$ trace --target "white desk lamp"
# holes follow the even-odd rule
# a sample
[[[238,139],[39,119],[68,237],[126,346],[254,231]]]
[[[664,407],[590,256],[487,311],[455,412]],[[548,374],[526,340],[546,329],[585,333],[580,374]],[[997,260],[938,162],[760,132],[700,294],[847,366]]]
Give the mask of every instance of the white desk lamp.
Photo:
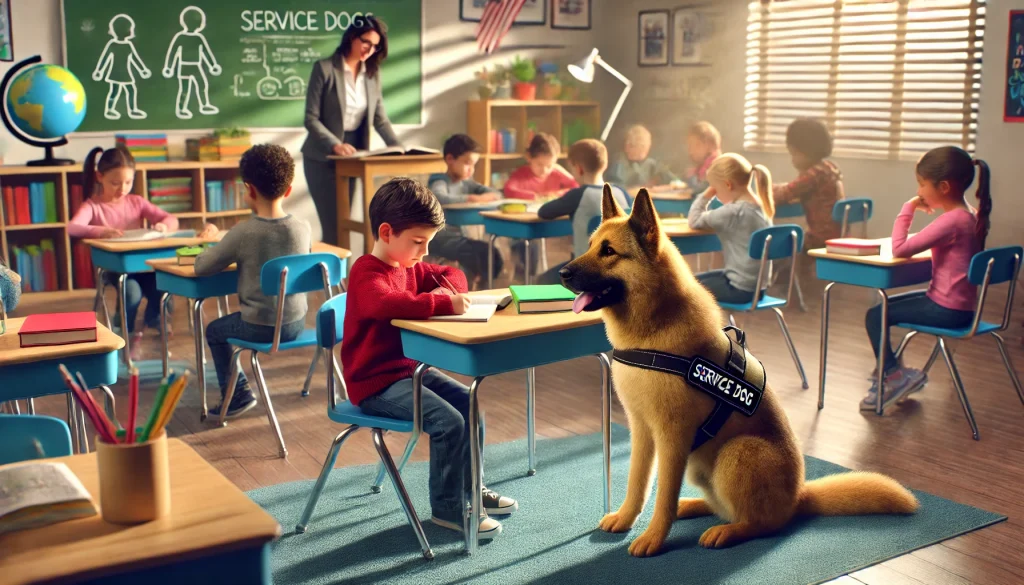
[[[584,83],[593,83],[595,68],[595,62],[625,84],[625,88],[619,98],[601,134],[601,141],[605,142],[612,126],[633,84],[630,80],[609,65],[599,56],[598,49],[594,48],[589,55],[577,64],[568,64],[568,70],[573,77]]]

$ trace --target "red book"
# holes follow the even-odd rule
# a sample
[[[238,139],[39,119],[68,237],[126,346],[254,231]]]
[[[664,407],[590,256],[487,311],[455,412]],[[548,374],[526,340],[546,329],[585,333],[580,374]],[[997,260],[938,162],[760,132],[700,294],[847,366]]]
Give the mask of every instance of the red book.
[[[45,290],[50,291],[56,291],[58,288],[58,281],[55,252],[53,247],[43,249],[43,258],[45,285]]]
[[[95,313],[91,312],[39,314],[27,316],[19,332],[21,348],[29,347],[61,345],[90,342],[95,342],[97,338],[97,325]]]
[[[4,186],[2,190],[4,211],[5,211],[5,220],[7,225],[14,225],[15,216],[14,195],[14,189],[10,186]]]
[[[70,214],[73,216],[81,205],[83,201],[83,188],[81,184],[72,184],[70,187],[71,194],[70,199]]]
[[[28,186],[19,186],[15,188],[15,199],[17,214],[16,218],[17,220],[16,225],[27,225],[32,223],[31,219],[29,190]]]

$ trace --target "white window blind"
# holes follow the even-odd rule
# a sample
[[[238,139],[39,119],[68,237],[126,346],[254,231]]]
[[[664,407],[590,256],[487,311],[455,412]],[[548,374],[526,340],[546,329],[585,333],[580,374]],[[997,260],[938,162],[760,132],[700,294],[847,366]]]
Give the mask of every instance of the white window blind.
[[[744,147],[751,150],[785,151],[785,134],[788,124],[797,117],[816,117],[824,121],[834,137],[834,154],[895,159],[912,158],[936,146],[953,144],[973,153],[976,141],[985,5],[985,0],[760,0],[749,4]]]

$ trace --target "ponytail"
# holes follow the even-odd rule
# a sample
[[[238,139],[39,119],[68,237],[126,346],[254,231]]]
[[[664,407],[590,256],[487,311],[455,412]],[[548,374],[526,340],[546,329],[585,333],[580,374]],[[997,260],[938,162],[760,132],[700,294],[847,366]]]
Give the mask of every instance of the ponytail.
[[[100,147],[95,147],[88,153],[83,166],[83,200],[87,200],[94,194],[96,187],[96,172],[103,174],[112,170],[126,167],[135,170],[135,160],[129,151],[119,144],[115,148],[104,150]]]
[[[83,169],[83,201],[91,198],[94,193],[96,185],[95,174],[96,176],[96,166],[97,156],[103,153],[102,147],[94,147],[88,154],[84,162]]]
[[[974,159],[972,163],[978,167],[978,186],[976,194],[978,201],[978,208],[977,212],[975,233],[981,249],[984,250],[988,233],[990,228],[990,216],[992,205],[990,190],[990,171],[986,162],[980,159]]]
[[[755,184],[757,192],[763,212],[769,220],[773,219],[775,214],[775,205],[772,193],[772,183],[770,171],[764,165],[759,164],[752,166],[752,173],[756,178]]]

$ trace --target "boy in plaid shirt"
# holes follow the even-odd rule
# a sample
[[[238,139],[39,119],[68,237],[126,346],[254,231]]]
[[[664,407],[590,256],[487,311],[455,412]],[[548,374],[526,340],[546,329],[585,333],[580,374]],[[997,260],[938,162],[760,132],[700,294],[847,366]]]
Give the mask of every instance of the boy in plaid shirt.
[[[832,138],[824,124],[815,119],[797,119],[787,128],[786,143],[794,166],[799,172],[798,178],[789,183],[773,185],[773,195],[776,206],[798,202],[803,206],[808,226],[805,249],[825,247],[825,240],[840,237],[841,225],[832,219],[832,210],[835,203],[844,198],[841,172],[833,162],[825,160],[832,153]]]

